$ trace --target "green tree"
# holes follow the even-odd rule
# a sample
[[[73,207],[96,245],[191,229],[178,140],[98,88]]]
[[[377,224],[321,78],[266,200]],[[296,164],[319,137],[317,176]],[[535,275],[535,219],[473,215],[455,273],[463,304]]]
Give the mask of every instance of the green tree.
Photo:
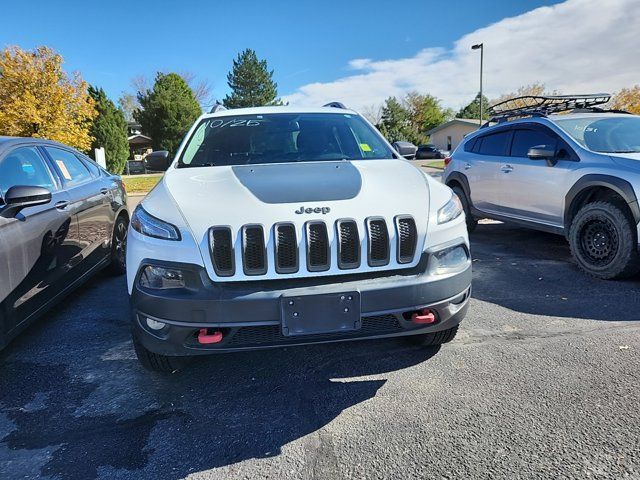
[[[416,92],[411,92],[405,97],[404,104],[409,116],[410,131],[407,133],[409,141],[417,145],[427,143],[428,137],[425,132],[440,125],[446,121],[451,115],[450,111],[441,107],[440,100],[433,96],[428,94],[423,95]]]
[[[120,174],[124,170],[129,154],[129,146],[127,138],[127,124],[122,111],[118,109],[112,101],[108,99],[103,89],[91,86],[88,89],[89,96],[94,100],[98,114],[94,120],[90,128],[90,133],[93,138],[91,146],[92,150],[96,148],[104,147],[105,151],[106,163],[107,168],[111,173]]]
[[[278,105],[282,103],[278,98],[277,83],[273,81],[273,70],[269,71],[266,60],[259,60],[254,50],[247,49],[237,55],[237,58],[233,62],[232,70],[228,73],[227,78],[231,93],[224,98],[223,105],[228,108],[254,107],[268,105]]]
[[[410,141],[411,133],[409,114],[407,110],[397,98],[393,97],[388,97],[382,108],[382,112],[379,127],[380,131],[390,143],[398,141]]]
[[[134,118],[141,124],[143,132],[151,137],[154,150],[167,150],[174,155],[182,139],[194,122],[202,112],[201,108],[189,86],[181,76],[175,73],[158,73],[153,88],[142,92],[138,92],[138,100],[142,109],[134,111]]]
[[[456,116],[457,118],[478,119],[480,118],[480,93],[478,93],[472,102],[466,106],[460,109]],[[487,120],[489,118],[487,110],[489,106],[489,101],[483,94],[482,98],[483,112],[483,120]]]

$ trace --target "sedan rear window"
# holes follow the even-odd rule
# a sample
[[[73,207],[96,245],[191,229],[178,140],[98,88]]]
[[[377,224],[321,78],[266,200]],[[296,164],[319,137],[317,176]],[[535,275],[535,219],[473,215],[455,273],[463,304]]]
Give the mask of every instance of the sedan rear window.
[[[179,160],[178,167],[216,166],[317,161],[381,159],[393,158],[393,153],[381,136],[356,114],[301,114],[275,113],[258,115],[233,115],[203,119],[192,134]]]

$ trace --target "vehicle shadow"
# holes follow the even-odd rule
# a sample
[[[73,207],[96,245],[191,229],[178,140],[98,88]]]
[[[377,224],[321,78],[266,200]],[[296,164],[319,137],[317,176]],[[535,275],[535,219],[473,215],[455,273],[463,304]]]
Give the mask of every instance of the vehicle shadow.
[[[386,381],[384,374],[421,364],[437,353],[438,349],[411,346],[401,340],[368,341],[239,353],[198,358],[181,374],[166,377],[144,371],[135,359],[129,336],[127,296],[121,279],[96,279],[71,297],[67,307],[57,309],[50,319],[29,329],[0,356],[0,478],[13,478],[18,471],[64,479],[107,477],[112,478],[182,478],[191,473],[234,464],[249,459],[258,459],[280,455],[282,447],[329,424],[345,410],[373,398]],[[329,436],[314,435],[304,439],[302,448],[310,447],[309,469],[318,463],[318,456],[332,454]]]
[[[640,277],[618,281],[608,281],[596,279],[580,271],[572,258],[568,243],[562,236],[520,228],[500,223],[480,224],[470,237],[474,271],[472,297],[516,311],[530,314],[609,321],[640,320]]]

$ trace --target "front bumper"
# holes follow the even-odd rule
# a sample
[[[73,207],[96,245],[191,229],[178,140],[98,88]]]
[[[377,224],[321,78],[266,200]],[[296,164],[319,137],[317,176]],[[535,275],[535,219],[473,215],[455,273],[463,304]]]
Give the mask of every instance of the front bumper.
[[[212,283],[201,266],[147,260],[141,263],[139,274],[146,265],[180,268],[184,273],[186,288],[178,290],[149,290],[140,286],[137,277],[131,296],[132,317],[135,336],[148,350],[165,355],[193,355],[236,350],[246,350],[282,346],[411,335],[436,332],[449,329],[460,323],[467,311],[471,285],[471,265],[459,273],[440,277],[426,274],[429,255],[425,253],[419,264],[412,269],[330,277],[242,282]],[[348,292],[355,291],[360,293],[361,315],[361,328],[357,331],[289,337],[283,334],[280,317],[281,296],[286,295],[307,295]],[[427,326],[414,324],[407,312],[429,307],[436,314],[437,322]],[[205,328],[223,332],[223,340],[214,344],[200,344],[197,339],[198,331]],[[152,330],[147,323],[148,318],[166,325],[160,330]]]

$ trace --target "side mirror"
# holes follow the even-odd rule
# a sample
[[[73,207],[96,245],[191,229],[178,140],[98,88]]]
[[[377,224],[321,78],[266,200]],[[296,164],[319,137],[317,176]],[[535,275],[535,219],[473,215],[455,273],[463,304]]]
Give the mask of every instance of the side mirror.
[[[169,157],[169,152],[165,150],[155,151],[147,155],[144,159],[144,164],[147,170],[152,171],[163,172],[167,170],[173,160]]]
[[[47,204],[51,201],[52,197],[51,192],[45,188],[34,186],[12,186],[6,193],[4,200],[4,206],[0,207],[0,216],[6,218],[10,218],[14,217],[24,208]]]
[[[555,151],[547,148],[545,145],[538,145],[540,146],[535,146],[529,149],[527,155],[531,160],[545,160],[550,161],[554,159],[555,155]]]
[[[394,148],[400,155],[406,159],[411,160],[415,159],[416,154],[418,147],[409,142],[399,141],[392,144]]]

